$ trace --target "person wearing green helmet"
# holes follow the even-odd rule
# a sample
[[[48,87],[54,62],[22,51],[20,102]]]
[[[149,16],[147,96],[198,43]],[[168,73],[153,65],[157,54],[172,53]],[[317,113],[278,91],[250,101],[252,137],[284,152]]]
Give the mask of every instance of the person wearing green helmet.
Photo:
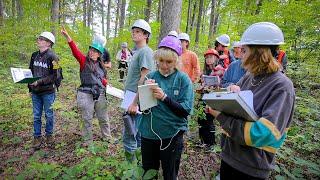
[[[102,135],[104,139],[109,140],[111,139],[111,135],[108,115],[107,114],[107,104],[105,94],[105,90],[107,83],[107,73],[103,66],[102,57],[103,52],[104,54],[104,49],[103,45],[97,42],[93,42],[89,47],[88,55],[85,55],[79,50],[74,41],[73,41],[64,27],[63,26],[61,32],[68,42],[70,48],[74,57],[76,58],[80,65],[80,74],[81,84],[77,92],[77,103],[84,121],[84,129],[83,133],[84,137],[84,146],[87,146],[91,144],[93,139],[92,128],[92,121],[94,113],[95,113],[98,119]]]

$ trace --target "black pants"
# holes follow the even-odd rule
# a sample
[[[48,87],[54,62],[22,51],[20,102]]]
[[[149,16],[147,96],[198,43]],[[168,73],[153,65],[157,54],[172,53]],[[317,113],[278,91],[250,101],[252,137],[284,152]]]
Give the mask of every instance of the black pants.
[[[183,148],[183,131],[180,131],[172,140],[170,145],[167,149],[163,150],[160,150],[160,140],[156,140],[144,138],[142,136],[141,146],[142,158],[142,162],[143,168],[146,172],[151,169],[153,169],[158,170],[160,166],[160,160],[161,162],[161,166],[163,170],[163,172],[164,180],[176,180],[178,174],[181,156]],[[170,138],[166,139],[163,139],[162,142],[163,143],[162,148],[166,147],[169,143],[170,142]]]
[[[260,178],[254,177],[239,171],[235,169],[226,163],[227,162],[221,161],[220,172],[220,179],[222,180],[237,179],[254,180],[262,180],[262,178]]]
[[[209,145],[214,145],[215,143],[215,127],[213,122],[214,118],[215,117],[208,113],[206,113],[206,119],[198,119],[199,131],[199,135],[202,143]]]
[[[126,68],[127,70],[128,64],[125,62],[119,62],[118,68],[119,70],[120,79],[123,79],[125,74]]]

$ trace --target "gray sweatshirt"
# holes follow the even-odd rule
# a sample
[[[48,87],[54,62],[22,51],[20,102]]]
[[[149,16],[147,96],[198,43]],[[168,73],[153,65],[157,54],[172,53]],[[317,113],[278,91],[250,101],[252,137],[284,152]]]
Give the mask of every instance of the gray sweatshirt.
[[[245,121],[245,119],[241,119],[222,113],[215,118],[219,121],[224,133],[221,141],[222,151],[222,160],[234,168],[246,174],[260,178],[267,178],[269,174],[274,167],[274,159],[276,151],[283,143],[286,137],[287,129],[291,123],[294,110],[295,93],[291,80],[282,73],[277,71],[276,73],[260,75],[255,77],[250,73],[247,73],[238,83],[241,90],[251,90],[253,93],[253,98],[254,110],[260,118],[253,122]]]

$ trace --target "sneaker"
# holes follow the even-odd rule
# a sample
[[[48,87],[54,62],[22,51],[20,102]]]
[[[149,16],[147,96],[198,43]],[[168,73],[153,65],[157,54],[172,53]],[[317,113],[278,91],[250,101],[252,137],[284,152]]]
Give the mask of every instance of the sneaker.
[[[42,142],[42,137],[41,136],[39,137],[34,137],[32,146],[35,150],[39,150],[41,146]]]
[[[54,142],[54,138],[53,135],[47,135],[46,138],[46,143],[47,147],[52,148],[56,147],[55,146]]]

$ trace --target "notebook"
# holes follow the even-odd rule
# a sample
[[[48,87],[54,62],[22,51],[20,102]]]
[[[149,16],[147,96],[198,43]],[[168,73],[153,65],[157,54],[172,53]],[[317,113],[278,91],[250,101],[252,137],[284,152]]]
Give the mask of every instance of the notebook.
[[[203,98],[204,102],[212,108],[221,112],[231,115],[235,117],[242,118],[245,120],[250,121],[254,121],[258,120],[258,117],[254,110],[253,103],[253,95],[252,91],[248,90],[249,91],[240,91],[239,93],[223,92],[216,92],[208,94],[204,94]]]
[[[118,89],[112,86],[108,85],[106,87],[106,93],[121,99],[124,99],[124,91],[120,89]]]
[[[158,105],[157,99],[153,96],[152,89],[151,91],[150,87],[158,87],[158,85],[157,83],[153,83],[151,84],[147,84],[138,86],[139,99],[140,109],[142,111],[143,111]]]
[[[41,78],[39,77],[33,77],[32,73],[30,69],[16,68],[10,68],[12,77],[15,84],[16,83],[32,83],[39,79]]]

